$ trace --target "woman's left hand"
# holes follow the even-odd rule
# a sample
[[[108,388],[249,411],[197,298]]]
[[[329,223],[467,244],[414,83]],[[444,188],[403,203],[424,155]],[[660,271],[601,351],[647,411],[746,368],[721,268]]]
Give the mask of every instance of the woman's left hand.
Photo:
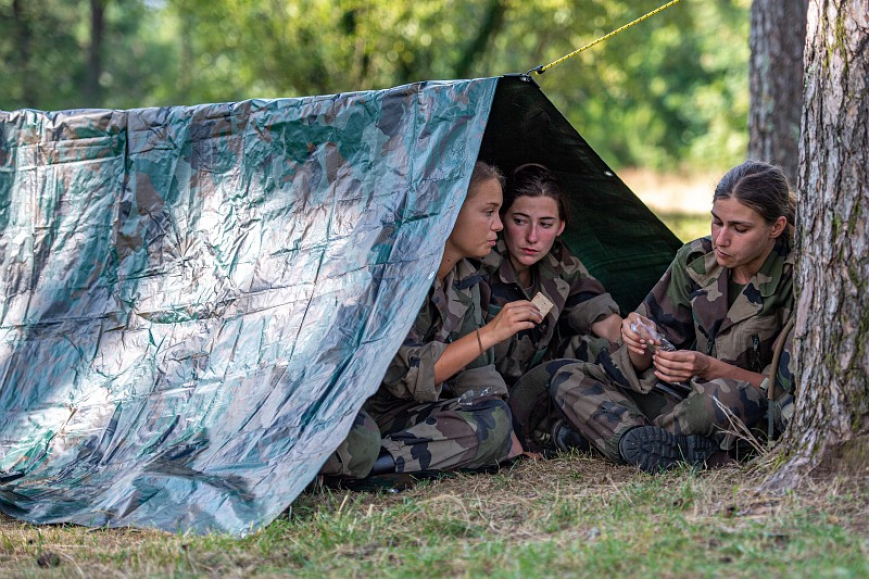
[[[686,382],[695,376],[706,381],[713,378],[713,369],[717,360],[710,356],[691,350],[683,350],[671,351],[657,350],[654,355],[653,362],[655,369],[655,374],[660,380],[673,383]]]

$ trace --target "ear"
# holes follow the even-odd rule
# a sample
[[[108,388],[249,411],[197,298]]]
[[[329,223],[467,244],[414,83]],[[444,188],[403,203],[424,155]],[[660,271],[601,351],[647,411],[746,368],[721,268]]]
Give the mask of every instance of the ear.
[[[563,232],[566,226],[566,224],[563,220],[562,222],[561,220],[560,225],[556,234],[556,236],[560,236]]]
[[[777,238],[785,231],[788,224],[786,217],[780,215],[773,224],[770,233],[770,238]]]

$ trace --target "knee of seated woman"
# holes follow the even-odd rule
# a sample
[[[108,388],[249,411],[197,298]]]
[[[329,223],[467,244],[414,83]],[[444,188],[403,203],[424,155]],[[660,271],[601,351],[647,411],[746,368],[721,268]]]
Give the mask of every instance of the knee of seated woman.
[[[493,464],[503,459],[509,451],[512,441],[513,429],[511,412],[507,403],[499,399],[487,399],[479,401],[472,409],[463,409],[466,413],[470,411],[470,420],[474,423],[478,446],[477,461],[480,465],[487,464]]]
[[[692,392],[675,410],[676,419],[682,427],[683,433],[702,433],[712,428],[731,430],[733,420],[739,420],[750,427],[757,423],[762,417],[766,409],[766,400],[760,391],[744,381],[724,379],[717,379],[707,382],[693,381]]]

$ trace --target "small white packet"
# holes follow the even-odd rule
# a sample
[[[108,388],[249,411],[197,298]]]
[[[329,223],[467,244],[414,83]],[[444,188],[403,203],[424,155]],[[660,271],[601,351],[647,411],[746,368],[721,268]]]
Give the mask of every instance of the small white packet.
[[[555,305],[541,292],[539,292],[532,298],[531,303],[537,307],[543,317],[545,317],[552,309]]]

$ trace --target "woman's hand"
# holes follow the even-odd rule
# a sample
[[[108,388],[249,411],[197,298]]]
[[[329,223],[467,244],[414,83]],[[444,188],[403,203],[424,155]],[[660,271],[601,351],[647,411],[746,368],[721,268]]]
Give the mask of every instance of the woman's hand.
[[[718,360],[710,356],[692,350],[666,351],[658,349],[654,354],[653,361],[655,368],[655,374],[661,381],[675,383],[686,382],[695,377],[704,380],[710,380],[719,376],[715,371]]]
[[[661,380],[672,383],[681,382],[687,382],[695,377],[706,382],[718,378],[725,378],[746,381],[759,389],[765,377],[763,374],[749,371],[707,355],[692,350],[666,351],[660,349],[655,352],[653,360],[655,368],[655,375]]]
[[[641,327],[656,328],[656,324],[644,316],[636,313],[631,313],[621,322],[621,336],[623,341],[628,347],[629,351],[640,356],[644,356],[648,355],[648,345],[655,343],[649,339],[648,332],[639,331],[632,329],[632,325]]]
[[[488,348],[498,343],[505,341],[520,331],[530,329],[542,322],[543,317],[537,307],[526,299],[507,303],[495,317],[479,331],[483,337],[483,347]]]
[[[645,328],[655,329],[656,325],[646,317],[634,312],[630,314],[621,322],[621,338],[628,349],[628,353],[632,364],[637,372],[643,372],[652,365],[652,358],[648,346],[655,343],[648,339],[650,333]]]

